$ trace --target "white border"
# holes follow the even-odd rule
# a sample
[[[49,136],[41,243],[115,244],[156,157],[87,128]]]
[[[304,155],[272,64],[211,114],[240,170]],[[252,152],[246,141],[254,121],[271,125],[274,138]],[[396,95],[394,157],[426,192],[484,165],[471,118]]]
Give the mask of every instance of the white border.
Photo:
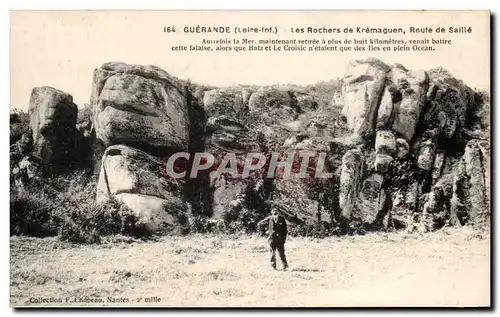
[[[341,10],[356,9],[367,10],[371,9],[386,10],[406,9],[447,10],[479,10],[490,9],[493,14],[499,14],[498,8],[500,1],[496,0],[451,1],[421,0],[414,2],[380,0],[374,1],[362,1],[352,0],[332,3],[328,1],[310,0],[272,2],[268,0],[233,1],[211,0],[213,1],[193,0],[176,1],[172,4],[164,1],[143,0],[139,1],[123,0],[114,2],[101,0],[70,1],[56,0],[42,2],[34,0],[3,0],[0,4],[1,10],[1,21],[0,43],[9,44],[9,10],[35,9],[40,10],[84,10],[113,9],[117,10],[162,9],[201,9],[224,10],[234,9],[241,10],[245,9],[258,10],[302,10],[306,9]],[[7,221],[9,208],[9,184],[8,161],[9,131],[8,114],[10,107],[9,92],[10,88],[9,73],[9,46],[5,45],[2,54],[2,82],[0,86],[3,91],[2,116],[4,124],[0,124],[1,148],[5,150],[5,154],[1,156],[2,168],[1,187],[0,191],[2,206],[1,210],[3,217],[1,222],[4,238],[0,241],[2,261],[0,292],[1,316],[9,316],[15,313],[9,306],[9,222]],[[176,315],[180,313],[187,314],[196,314],[202,311],[167,311],[153,311],[162,314]],[[325,313],[344,314],[350,316],[364,315],[366,312],[354,311],[334,311]],[[126,314],[142,315],[152,312],[145,310],[140,312],[136,310],[127,311],[113,311],[114,314]],[[92,316],[110,313],[110,311],[103,311],[87,310],[79,313]],[[236,311],[211,311],[202,313],[215,316],[224,313],[233,315]],[[497,80],[492,88],[493,105],[497,105],[495,92],[500,91]],[[49,312],[41,310],[29,313],[34,316],[52,314],[53,310]],[[287,311],[273,312],[282,315],[290,313],[313,313],[302,311]],[[57,314],[63,316],[72,316],[76,311],[62,311]],[[495,111],[493,122],[499,122],[499,111]],[[499,137],[496,128],[494,147],[496,150]],[[494,35],[498,35],[498,20],[496,20]],[[499,198],[499,185],[495,190],[495,196]],[[253,311],[237,311],[241,314],[249,314]],[[436,311],[436,313],[447,314],[451,311]],[[403,315],[408,311],[399,311],[394,313]],[[387,314],[386,310],[374,313]],[[494,215],[495,223],[498,219],[498,215]],[[497,73],[497,67],[491,71]],[[471,315],[476,312],[464,312]]]

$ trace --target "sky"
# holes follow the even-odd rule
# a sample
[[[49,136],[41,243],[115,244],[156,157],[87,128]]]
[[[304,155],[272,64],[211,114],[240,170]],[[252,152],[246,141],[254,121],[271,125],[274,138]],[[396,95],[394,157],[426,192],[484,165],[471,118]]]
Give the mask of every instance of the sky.
[[[27,110],[31,91],[36,86],[51,86],[69,93],[80,107],[89,102],[93,71],[105,62],[119,61],[131,64],[151,64],[161,67],[176,77],[207,85],[224,86],[239,84],[269,85],[274,84],[291,84],[304,85],[343,77],[349,60],[371,57],[379,58],[387,63],[401,63],[409,69],[430,69],[441,65],[473,88],[489,90],[490,80],[490,28],[489,11],[468,12],[460,11],[413,11],[409,12],[387,11],[190,11],[15,11],[11,13],[10,38],[10,96],[11,102],[10,107]],[[181,45],[200,44],[203,39],[216,39],[233,38],[235,34],[193,34],[182,31],[185,26],[229,26],[233,33],[235,27],[276,27],[278,35],[237,35],[238,38],[259,39],[314,39],[337,40],[371,38],[390,39],[445,39],[453,41],[451,45],[441,45],[431,52],[289,52],[215,52],[173,51],[172,47]],[[326,34],[291,34],[291,28],[310,27],[335,28],[355,27],[425,28],[471,26],[473,33],[457,34],[417,34],[393,35]],[[164,33],[163,28],[170,26],[177,28],[175,33]]]

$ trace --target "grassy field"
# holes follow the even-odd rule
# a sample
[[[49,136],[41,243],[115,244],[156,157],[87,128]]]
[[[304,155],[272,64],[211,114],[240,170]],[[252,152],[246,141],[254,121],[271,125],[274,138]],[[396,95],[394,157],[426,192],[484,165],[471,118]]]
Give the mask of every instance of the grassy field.
[[[490,306],[490,236],[466,228],[448,229],[424,235],[401,233],[380,233],[361,236],[328,238],[324,239],[290,238],[286,247],[291,270],[282,271],[280,265],[276,272],[270,268],[268,250],[264,239],[253,236],[230,237],[198,235],[183,237],[165,237],[145,242],[119,237],[100,245],[73,245],[50,238],[42,239],[11,236],[10,274],[11,306],[101,306],[105,305],[124,306],[277,306]],[[59,300],[63,303],[39,304],[40,298]],[[89,299],[105,303],[74,302]]]

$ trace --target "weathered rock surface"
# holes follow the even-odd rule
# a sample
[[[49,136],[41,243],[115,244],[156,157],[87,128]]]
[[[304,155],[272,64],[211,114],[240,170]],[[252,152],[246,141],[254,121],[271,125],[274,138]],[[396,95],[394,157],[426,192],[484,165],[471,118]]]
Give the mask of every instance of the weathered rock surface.
[[[360,219],[362,223],[367,224],[374,224],[379,214],[383,209],[385,204],[386,196],[386,191],[382,188],[384,180],[383,175],[379,174],[373,174],[364,180],[361,190],[358,197],[356,212],[356,218]]]
[[[355,205],[356,199],[362,184],[361,185],[362,179],[361,178],[363,170],[364,160],[363,153],[359,150],[350,150],[343,156],[342,163],[340,181],[339,204],[342,216],[347,219],[350,219]]]
[[[467,219],[468,215],[468,210],[471,206],[468,206],[468,192],[468,181],[466,173],[466,169],[464,160],[460,159],[457,163],[453,172],[453,176],[452,195],[450,202],[450,224],[457,226],[465,223]]]
[[[287,213],[290,218],[295,219],[308,226],[313,227],[318,227],[325,224],[330,224],[334,223],[333,214],[323,207],[325,196],[312,196],[310,190],[311,184],[295,179],[290,180],[277,180],[274,182],[275,188],[275,195],[280,196],[280,204]]]
[[[299,109],[296,102],[292,97],[290,92],[272,87],[261,87],[250,96],[249,101],[249,109],[250,113],[257,115],[263,120],[265,124],[269,125],[281,123],[288,121],[294,121],[297,117],[300,110]]]
[[[443,112],[442,118],[446,118],[446,122],[443,128],[443,133],[447,139],[451,138],[460,127],[464,128],[468,125],[467,118],[467,111],[473,106],[474,100],[474,91],[455,78],[447,71],[442,68],[436,68],[428,71],[430,86],[429,90],[427,94],[427,98],[430,102],[431,108],[435,108],[437,112]]]
[[[412,138],[419,121],[420,114],[424,105],[428,82],[427,74],[423,71],[406,71],[396,68],[392,71],[392,82],[397,88],[401,96],[401,101],[399,105],[395,110],[394,121],[392,125],[392,130],[399,134],[409,142]]]
[[[397,148],[396,139],[394,135],[395,134],[390,131],[377,131],[375,143],[375,149],[377,154],[383,154],[392,155],[396,153],[397,152]]]
[[[216,89],[205,91],[203,101],[205,111],[207,116],[218,116],[223,115],[231,117],[236,117],[245,114],[248,110],[248,103],[250,95],[250,90],[239,88],[222,88],[220,89]]]
[[[376,128],[383,129],[392,126],[392,121],[393,107],[394,109],[393,102],[392,94],[387,86],[383,93],[381,101],[378,110]]]
[[[97,191],[97,202],[105,202],[112,198],[122,202],[138,217],[148,230],[153,232],[165,230],[174,231],[182,231],[187,223],[187,219],[185,213],[186,209],[181,197],[181,184],[176,180],[166,175],[166,164],[152,156],[140,150],[121,145],[116,145],[106,148],[102,162]]]
[[[490,145],[488,141],[483,140],[478,142],[478,146],[481,152],[482,166],[483,171],[484,175],[485,185],[486,203],[487,202],[489,207],[491,200],[490,194],[491,192],[491,152]]]
[[[349,232],[380,229],[435,230],[447,225],[471,224],[480,227],[488,225],[490,212],[490,144],[481,131],[487,124],[481,121],[482,97],[441,68],[426,71],[410,70],[399,64],[389,66],[376,59],[355,60],[349,64],[344,78],[331,87],[326,83],[303,89],[289,86],[209,88],[182,82],[157,67],[108,62],[95,70],[91,98],[93,112],[91,127],[86,121],[75,129],[76,108],[69,95],[49,87],[35,88],[30,103],[32,137],[24,129],[11,144],[11,157],[14,150],[16,181],[23,179],[36,164],[21,159],[32,154],[47,163],[65,162],[60,153],[74,149],[75,138],[91,139],[94,143],[87,142],[100,170],[97,198],[101,203],[114,198],[129,207],[149,231],[181,232],[187,230],[190,205],[194,216],[212,217],[228,226],[231,219],[255,224],[268,210],[269,201],[282,206],[290,218],[305,226],[300,231],[331,229]],[[187,181],[173,180],[166,175],[166,161],[171,153],[185,150],[210,152],[220,159],[228,153],[236,155],[240,161],[248,152],[266,152],[309,151],[326,155],[326,170],[334,176],[330,179],[240,179],[218,175]]]
[[[396,140],[397,152],[396,156],[398,157],[396,158],[402,159],[406,157],[409,152],[409,147],[408,142],[404,139],[399,138],[397,139]]]
[[[406,188],[401,188],[396,191],[393,195],[392,202],[392,207],[390,213],[392,221],[392,226],[397,229],[406,228],[411,225],[412,221],[412,216],[415,212],[417,207],[418,189],[418,183],[415,182]]]
[[[386,79],[386,73],[390,70],[389,66],[378,60],[374,59],[368,59],[364,60],[356,60],[349,63],[344,79],[343,93],[344,95],[344,104],[342,112],[346,117],[349,128],[356,134],[360,136],[371,135],[374,127],[379,104],[383,92]]]
[[[209,149],[216,149],[219,151],[226,153],[230,152],[238,154],[251,152],[254,151],[258,151],[259,147],[256,140],[256,136],[255,132],[249,129],[236,119],[232,119],[225,116],[219,116],[217,117],[210,117],[207,122],[206,129],[207,134],[206,147]]]
[[[295,100],[298,108],[299,109],[304,112],[315,111],[318,107],[318,105],[314,97],[306,93],[295,91],[293,94]]]
[[[432,172],[432,177],[433,183],[436,183],[439,179],[441,177],[444,165],[445,155],[445,153],[444,152],[441,152],[437,153],[434,160],[434,164]]]
[[[480,226],[485,225],[488,221],[490,208],[488,198],[486,180],[484,171],[485,169],[484,162],[478,140],[472,140],[466,146],[464,155],[465,171],[468,177],[468,184],[469,182],[468,191],[469,191],[468,195],[471,207],[470,210],[470,217],[473,223]]]
[[[33,154],[42,160],[43,164],[47,166],[52,166],[56,168],[59,166],[67,166],[71,164],[76,122],[77,116],[77,107],[73,102],[72,96],[66,93],[51,87],[37,87],[32,90],[29,106],[30,126],[32,132],[33,144]]]
[[[213,213],[212,218],[219,219],[223,218],[224,214],[227,212],[237,204],[242,203],[237,199],[243,200],[245,192],[247,188],[247,184],[239,180],[228,179],[224,176],[220,176],[213,180],[212,179],[211,185],[214,189],[213,198],[214,203],[213,208]]]
[[[93,106],[94,116],[93,123],[97,138],[106,146],[117,144],[123,144],[146,149],[154,148],[159,149],[187,149],[189,140],[189,129],[190,123],[184,89],[166,72],[154,66],[131,65],[120,63],[107,63],[94,71],[94,77],[91,102]]]
[[[435,144],[432,141],[428,140],[420,145],[419,156],[418,154],[417,164],[419,168],[426,171],[430,171],[434,165],[434,161],[436,148]]]
[[[383,174],[387,173],[393,160],[394,160],[391,156],[384,154],[377,154],[375,159],[374,168],[375,166],[375,171],[381,174]]]

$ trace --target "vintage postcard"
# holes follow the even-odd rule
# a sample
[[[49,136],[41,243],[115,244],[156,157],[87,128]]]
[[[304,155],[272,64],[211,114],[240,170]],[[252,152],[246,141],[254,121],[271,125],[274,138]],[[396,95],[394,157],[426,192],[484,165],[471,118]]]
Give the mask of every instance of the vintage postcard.
[[[427,11],[10,11],[10,305],[16,307],[491,307],[490,106],[490,11]]]

